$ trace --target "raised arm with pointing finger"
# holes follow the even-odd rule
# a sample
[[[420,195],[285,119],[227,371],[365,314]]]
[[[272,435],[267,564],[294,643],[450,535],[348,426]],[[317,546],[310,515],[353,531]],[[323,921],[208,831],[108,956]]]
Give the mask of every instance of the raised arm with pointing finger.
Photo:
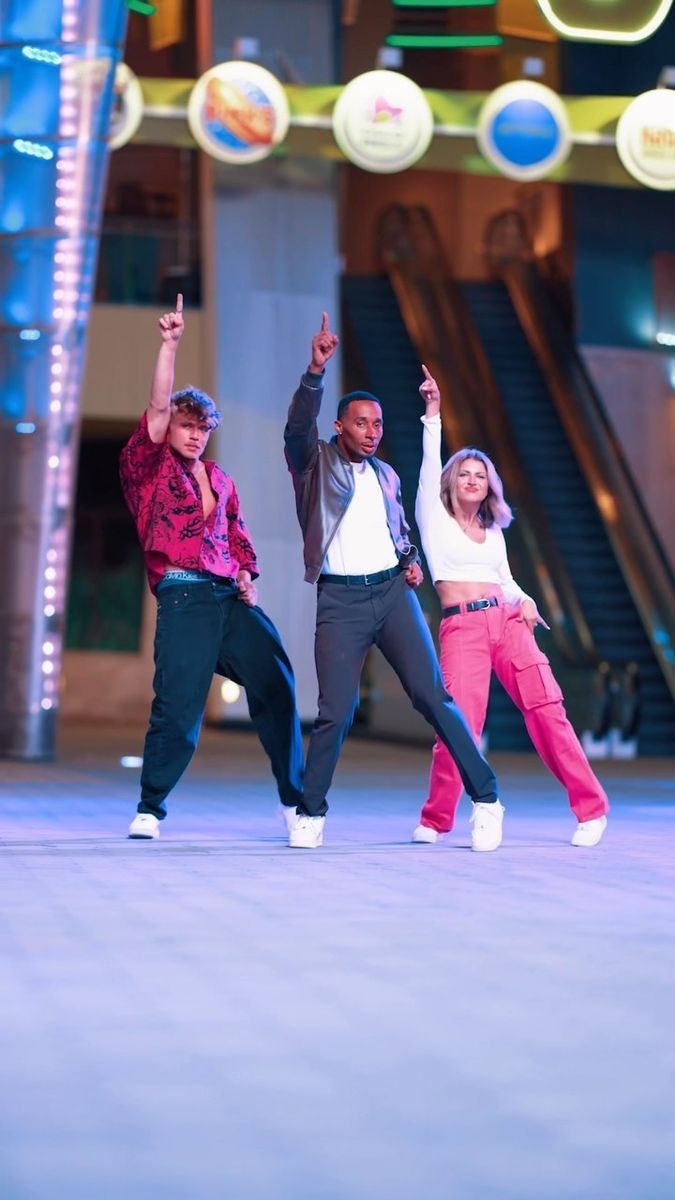
[[[176,351],[183,333],[183,297],[179,293],[175,309],[159,319],[160,342],[148,405],[121,454],[120,473],[125,499],[134,519],[144,555],[149,584],[158,601],[155,643],[154,701],[144,749],[140,804],[128,832],[132,838],[156,838],[166,813],[166,798],[182,774],[196,747],[207,697],[214,673],[237,681],[246,691],[250,715],[272,766],[287,827],[294,821],[302,784],[302,746],[291,665],[272,622],[258,606],[254,579],[258,574],[255,550],[244,522],[234,481],[214,460],[204,457],[210,435],[222,419],[212,398],[192,385],[173,392]]]
[[[496,799],[494,776],[475,746],[461,716],[443,687],[432,641],[414,591],[423,578],[401,503],[400,480],[391,466],[376,455],[383,432],[382,406],[376,396],[362,389],[346,394],[339,402],[331,441],[319,438],[317,420],[322,398],[324,368],[339,344],[324,311],[319,332],[313,336],[310,365],[291,401],[285,433],[285,452],[293,482],[297,514],[304,538],[305,580],[317,584],[317,612],[315,658],[319,688],[319,711],[308,749],[304,798],[288,843],[295,848],[315,848],[322,844],[326,797],[344,738],[352,722],[358,701],[360,675],[367,652],[376,645],[398,675],[414,706],[444,738],[444,743],[455,757],[472,798],[490,807]]]
[[[313,462],[318,452],[319,439],[317,421],[323,395],[323,378],[326,365],[335,352],[339,344],[339,337],[330,331],[328,313],[323,311],[320,331],[313,336],[310,363],[291,404],[284,436],[286,457],[291,470],[300,474],[304,473]]]
[[[439,634],[444,685],[462,707],[476,740],[482,735],[493,671],[523,715],[530,737],[544,762],[568,791],[570,805],[579,823],[571,839],[574,846],[593,846],[600,840],[606,825],[607,799],[588,762],[565,713],[560,690],[547,659],[533,637],[537,624],[547,628],[534,603],[512,577],[502,530],[510,524],[513,515],[504,498],[501,481],[491,460],[480,450],[469,446],[457,451],[443,468],[441,458],[440,391],[425,365],[419,391],[426,408],[423,422],[423,454],[415,514],[425,553],[443,611]],[[414,842],[433,843],[452,829],[464,784],[457,766],[439,737],[433,748],[428,797],[413,835]],[[495,849],[501,840],[503,807],[474,806],[472,844],[479,849]]]
[[[184,330],[183,307],[183,296],[180,292],[177,296],[176,307],[174,312],[164,314],[159,320],[161,342],[153,375],[150,397],[147,408],[147,418],[149,434],[153,442],[163,442],[169,426],[171,414],[171,396],[173,389],[176,353]]]

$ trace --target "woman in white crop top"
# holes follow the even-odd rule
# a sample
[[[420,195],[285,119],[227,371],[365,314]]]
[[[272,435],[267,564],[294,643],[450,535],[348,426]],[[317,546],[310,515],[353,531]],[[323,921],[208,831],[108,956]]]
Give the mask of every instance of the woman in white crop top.
[[[562,695],[545,654],[538,647],[533,634],[537,623],[548,629],[532,599],[518,586],[510,571],[503,532],[513,517],[503,495],[502,483],[490,459],[481,451],[469,447],[456,452],[443,469],[441,465],[440,392],[425,366],[425,379],[419,390],[427,408],[423,420],[423,457],[416,504],[416,516],[425,555],[444,612],[440,627],[440,662],[446,688],[463,712],[477,742],[484,727],[492,669],[523,714],[529,734],[542,760],[565,788],[578,823],[571,840],[574,846],[594,846],[600,841],[607,823],[608,801],[565,714]],[[463,787],[456,765],[438,738],[433,750],[428,797],[413,835],[414,842],[433,842],[451,829]],[[472,823],[481,848],[496,849],[501,843],[503,807],[500,803],[475,807]]]

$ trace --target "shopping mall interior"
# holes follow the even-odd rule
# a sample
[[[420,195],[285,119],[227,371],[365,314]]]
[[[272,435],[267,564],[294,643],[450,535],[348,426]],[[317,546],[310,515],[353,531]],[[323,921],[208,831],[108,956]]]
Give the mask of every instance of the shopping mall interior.
[[[7,1200],[446,1200],[665,1200],[673,1194],[672,910],[675,801],[675,11],[671,0],[83,0],[4,0],[0,21],[0,538],[2,550],[0,685],[0,1030],[5,1079],[0,1138],[0,1191]],[[318,427],[322,447],[334,434],[337,403],[346,392],[378,398],[384,421],[378,457],[393,467],[424,577],[414,595],[437,649],[444,620],[415,505],[422,459],[423,363],[439,385],[443,458],[476,447],[494,462],[515,518],[505,535],[511,573],[546,622],[535,630],[542,706],[563,699],[582,759],[610,800],[602,844],[570,847],[577,810],[564,774],[534,752],[526,693],[514,698],[493,671],[479,746],[495,771],[506,816],[497,853],[476,855],[469,795],[433,845],[410,839],[426,796],[434,729],[377,647],[366,654],[351,729],[337,767],[322,846],[294,851],[244,681],[213,669],[199,746],[172,794],[160,835],[126,836],[139,796],[149,709],[161,686],[148,553],[120,483],[120,457],[154,393],[161,325],[183,309],[174,385],[207,392],[222,415],[206,452],[232,479],[257,558],[257,602],[274,623],[291,662],[305,748],[317,718],[316,609],[283,439],[290,401],[313,356],[324,313],[340,342],[327,367]]]

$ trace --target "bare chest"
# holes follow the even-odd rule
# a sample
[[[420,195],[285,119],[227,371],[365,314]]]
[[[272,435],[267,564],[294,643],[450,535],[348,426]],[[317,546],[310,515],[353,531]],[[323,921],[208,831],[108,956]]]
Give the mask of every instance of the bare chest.
[[[217,505],[217,499],[212,489],[207,471],[204,467],[195,477],[200,492],[204,517],[207,520]]]

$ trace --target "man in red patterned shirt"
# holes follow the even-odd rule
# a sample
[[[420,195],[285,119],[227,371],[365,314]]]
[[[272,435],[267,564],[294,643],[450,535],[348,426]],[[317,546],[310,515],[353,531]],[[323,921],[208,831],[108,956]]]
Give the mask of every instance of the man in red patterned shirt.
[[[148,407],[121,455],[121,480],[125,499],[136,523],[151,588],[158,602],[155,654],[154,696],[144,750],[140,804],[128,832],[131,838],[158,838],[166,797],[186,769],[196,747],[208,693],[214,672],[234,680],[245,688],[251,718],[273,768],[287,828],[291,830],[302,793],[302,746],[292,668],[275,627],[256,603],[256,555],[242,517],[235,485],[213,460],[201,461],[210,432],[220,424],[220,416],[212,399],[192,386],[172,395],[176,352],[184,329],[182,296],[178,295],[176,309],[159,320],[161,340]]]

